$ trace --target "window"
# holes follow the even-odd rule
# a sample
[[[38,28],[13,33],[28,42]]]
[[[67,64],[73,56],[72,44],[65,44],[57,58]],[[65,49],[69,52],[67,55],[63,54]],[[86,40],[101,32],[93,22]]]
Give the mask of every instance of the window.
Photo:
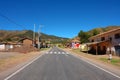
[[[120,38],[120,34],[118,33],[116,34],[115,35],[115,39],[119,39]]]
[[[105,39],[105,37],[101,37],[101,41],[104,41]]]
[[[109,40],[112,41],[112,37],[109,37]]]
[[[94,42],[94,39],[92,39],[92,42]]]

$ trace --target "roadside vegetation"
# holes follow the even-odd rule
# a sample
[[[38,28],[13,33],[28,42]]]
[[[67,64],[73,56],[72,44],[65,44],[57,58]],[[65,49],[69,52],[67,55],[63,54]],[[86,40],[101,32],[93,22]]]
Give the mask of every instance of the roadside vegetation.
[[[52,49],[50,48],[42,48],[38,51],[42,51]]]
[[[110,60],[109,60],[106,58],[99,58],[101,61],[112,64],[113,65],[119,66],[120,68],[120,58],[113,58]]]
[[[88,53],[80,52],[80,50],[78,49],[71,49],[71,51],[81,56],[82,56],[92,59],[100,61],[104,62],[102,63],[110,64],[115,66],[120,67],[120,57],[114,56],[113,57],[110,61],[108,58],[110,57],[107,55],[93,55]]]

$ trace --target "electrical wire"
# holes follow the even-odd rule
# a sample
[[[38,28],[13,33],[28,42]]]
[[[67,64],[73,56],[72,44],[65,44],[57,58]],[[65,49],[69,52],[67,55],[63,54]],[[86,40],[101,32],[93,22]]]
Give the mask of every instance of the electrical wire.
[[[10,22],[20,27],[21,27],[26,30],[26,28],[22,25],[17,23],[11,19],[1,13],[0,12],[0,16],[4,18]]]

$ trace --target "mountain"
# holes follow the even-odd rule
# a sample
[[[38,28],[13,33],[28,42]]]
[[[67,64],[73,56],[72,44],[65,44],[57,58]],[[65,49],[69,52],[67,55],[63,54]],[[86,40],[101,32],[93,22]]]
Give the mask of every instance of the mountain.
[[[7,41],[16,42],[23,38],[28,37],[26,38],[31,38],[32,40],[33,36],[33,32],[34,31],[30,30],[16,31],[18,30],[14,31],[0,30],[0,42],[6,42]],[[48,40],[55,41],[66,40],[69,38],[64,38],[52,35],[48,35],[43,33],[42,32],[40,36],[41,40]],[[37,40],[38,37],[38,33],[35,33],[36,37]]]

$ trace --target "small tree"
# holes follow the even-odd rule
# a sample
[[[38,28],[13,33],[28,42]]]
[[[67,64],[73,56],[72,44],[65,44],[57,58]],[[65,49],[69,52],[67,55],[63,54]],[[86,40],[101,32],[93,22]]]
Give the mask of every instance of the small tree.
[[[93,36],[95,36],[95,35],[99,34],[99,30],[98,32],[95,28],[93,31]]]
[[[81,43],[85,43],[89,41],[88,39],[90,36],[88,33],[81,30],[78,34],[78,38],[79,36],[80,38]]]
[[[12,41],[12,39],[11,38],[7,38],[6,41]]]

